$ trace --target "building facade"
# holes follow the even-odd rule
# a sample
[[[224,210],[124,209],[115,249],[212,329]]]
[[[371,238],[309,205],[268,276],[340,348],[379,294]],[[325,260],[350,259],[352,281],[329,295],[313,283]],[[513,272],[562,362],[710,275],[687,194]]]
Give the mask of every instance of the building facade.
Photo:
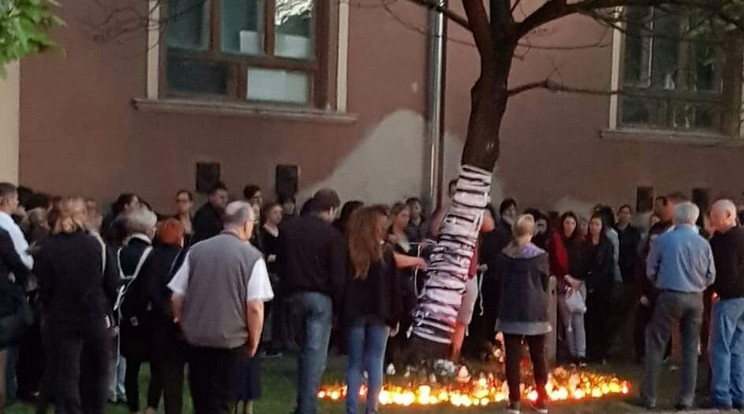
[[[104,23],[108,11],[86,0],[65,1],[59,13],[69,26],[56,30],[55,38],[65,51],[29,57],[4,81],[0,90],[2,126],[2,177],[54,194],[86,194],[108,202],[121,192],[137,192],[160,210],[168,211],[177,188],[196,189],[197,164],[218,164],[221,177],[236,198],[246,183],[257,183],[272,193],[277,165],[298,166],[300,197],[326,185],[337,189],[343,198],[389,203],[411,195],[427,197],[431,158],[427,130],[427,12],[408,1],[385,5],[374,0],[344,2],[312,0],[169,0],[152,12],[167,25],[132,29],[124,17],[113,27]],[[726,82],[726,73],[742,69],[725,65],[726,59],[689,62],[688,46],[652,44],[650,40],[634,41],[585,17],[569,17],[528,39],[515,62],[511,85],[551,78],[586,90],[632,89],[636,95],[566,94],[535,90],[511,98],[502,132],[501,153],[494,180],[493,200],[514,196],[522,205],[550,209],[581,208],[598,202],[635,204],[638,188],[652,188],[657,194],[677,190],[738,197],[744,189],[736,179],[744,154],[731,113],[719,108],[741,98],[741,87]],[[449,25],[446,66],[444,180],[455,176],[467,129],[471,87],[478,74],[478,56],[466,31]],[[639,21],[675,24],[642,14]],[[678,68],[695,67],[694,74]]]

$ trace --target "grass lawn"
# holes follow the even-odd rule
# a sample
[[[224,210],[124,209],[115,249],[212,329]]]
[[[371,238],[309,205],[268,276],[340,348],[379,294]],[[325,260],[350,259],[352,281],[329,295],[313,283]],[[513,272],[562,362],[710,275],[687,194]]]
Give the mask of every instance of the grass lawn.
[[[277,359],[262,360],[263,398],[255,403],[254,412],[258,414],[266,413],[275,414],[290,414],[294,408],[295,392],[295,359],[288,357]],[[633,413],[641,411],[622,399],[615,398],[600,401],[581,403],[567,403],[551,406],[551,413],[561,414],[576,413]],[[478,409],[466,409],[447,406],[437,407],[403,408],[382,407],[380,411],[388,413],[429,413],[438,414],[467,412],[480,414],[502,412],[504,406],[494,406]],[[641,366],[625,363],[618,363],[604,367],[593,367],[597,372],[614,373],[624,379],[630,380],[633,386],[632,395],[636,393],[640,382]],[[660,394],[659,409],[671,410],[674,404],[674,398],[676,391],[678,372],[665,371],[660,382]],[[329,359],[325,381],[334,383],[344,381],[345,357],[333,357]],[[320,413],[339,414],[344,412],[343,403],[330,404],[323,402],[320,407]],[[16,404],[5,412],[9,414],[33,414],[33,407],[20,404]],[[108,406],[106,414],[127,414],[128,410],[124,407]],[[191,400],[187,397],[185,401],[186,408],[185,413],[191,413]],[[146,387],[142,384],[141,391],[143,404]],[[143,382],[146,383],[146,373],[143,373]]]

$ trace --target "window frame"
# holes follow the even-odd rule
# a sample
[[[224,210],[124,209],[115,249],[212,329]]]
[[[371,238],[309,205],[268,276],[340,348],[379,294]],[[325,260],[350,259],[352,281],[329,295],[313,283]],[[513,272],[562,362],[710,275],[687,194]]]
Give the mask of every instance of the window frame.
[[[330,34],[337,27],[338,21],[332,17],[338,14],[338,5],[324,0],[313,0],[314,56],[308,59],[300,59],[274,56],[275,34],[275,0],[264,0],[264,11],[263,22],[264,30],[263,55],[245,55],[223,52],[221,48],[222,25],[221,12],[222,0],[206,0],[209,4],[209,37],[207,49],[203,51],[172,48],[167,45],[167,30],[163,29],[162,40],[159,50],[158,63],[158,95],[160,99],[192,99],[206,101],[238,103],[250,106],[273,106],[315,109],[329,108],[333,105],[332,98],[335,72],[331,66],[335,59],[330,53],[336,52],[335,46],[339,40]],[[171,53],[188,61],[204,64],[226,64],[229,72],[227,86],[226,95],[170,91],[168,87],[168,57]],[[247,97],[248,73],[249,68],[271,69],[305,73],[309,78],[308,103],[297,103],[280,101],[252,100]],[[160,14],[167,16],[167,1],[162,1]]]
[[[741,44],[736,50],[727,49],[719,51],[719,62],[716,66],[714,82],[720,85],[719,90],[698,91],[687,88],[690,80],[690,70],[694,64],[694,56],[688,56],[696,43],[686,40],[680,40],[680,54],[678,64],[687,63],[684,67],[680,66],[681,73],[677,88],[669,91],[654,84],[655,53],[657,48],[653,34],[655,18],[652,10],[649,20],[644,24],[652,30],[649,39],[642,42],[648,44],[648,79],[625,81],[625,71],[628,33],[626,32],[627,22],[620,28],[613,29],[612,77],[611,84],[613,92],[610,103],[610,130],[643,130],[695,135],[715,135],[729,137],[738,137],[743,131],[740,127],[743,83],[740,76],[744,67]],[[674,127],[675,109],[680,105],[696,103],[718,105],[721,109],[713,114],[713,128]],[[624,98],[649,98],[666,103],[664,110],[657,112],[656,118],[650,115],[649,123],[631,123],[623,121]],[[731,53],[732,59],[726,59],[727,53]],[[739,76],[732,76],[737,72]]]

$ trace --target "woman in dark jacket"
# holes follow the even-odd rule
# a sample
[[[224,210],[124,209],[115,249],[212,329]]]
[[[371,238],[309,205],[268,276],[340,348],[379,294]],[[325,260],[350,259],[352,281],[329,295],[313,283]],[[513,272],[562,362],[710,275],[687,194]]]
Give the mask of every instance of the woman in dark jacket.
[[[534,218],[530,215],[521,215],[513,226],[514,240],[501,252],[496,265],[501,294],[496,329],[504,333],[507,381],[509,385],[509,412],[520,412],[520,365],[523,341],[528,344],[534,371],[535,386],[539,396],[534,406],[538,411],[547,413],[548,396],[545,387],[547,380],[547,365],[545,353],[545,344],[546,334],[552,330],[548,320],[549,286],[549,266],[547,253],[530,242],[536,228]]]
[[[397,332],[403,308],[401,285],[392,247],[385,242],[387,219],[384,208],[374,207],[363,208],[354,213],[349,221],[347,231],[350,265],[350,273],[345,301],[345,318],[347,323],[349,364],[347,374],[348,389],[346,406],[348,414],[356,414],[359,398],[359,390],[363,381],[363,372],[367,371],[369,387],[366,412],[371,413],[377,412],[378,396],[382,386],[384,358],[388,337]]]
[[[164,398],[165,414],[181,414],[183,405],[183,388],[187,346],[178,325],[173,322],[173,316],[170,304],[171,292],[167,286],[176,272],[182,265],[186,255],[184,248],[186,233],[182,222],[173,217],[158,224],[156,236],[158,242],[142,270],[140,277],[144,284],[147,301],[151,306],[153,337],[151,361],[152,374],[155,378],[152,382],[161,384]],[[158,408],[155,403],[153,408]]]
[[[555,232],[548,246],[551,272],[557,279],[558,290],[559,294],[558,305],[563,331],[563,336],[572,360],[581,365],[586,357],[586,336],[584,314],[580,312],[572,312],[566,304],[566,299],[573,290],[579,292],[583,299],[586,300],[585,269],[584,250],[581,233],[578,227],[579,221],[575,214],[569,211],[561,216],[559,230]]]
[[[67,198],[60,201],[55,208],[52,236],[47,239],[37,257],[35,272],[39,280],[43,317],[49,327],[55,350],[57,364],[56,375],[56,403],[58,411],[74,413],[81,411],[81,402],[88,413],[102,413],[106,399],[108,363],[110,349],[108,330],[111,326],[112,310],[119,283],[113,256],[103,251],[102,245],[85,231],[83,223],[79,219],[82,215],[76,209],[85,207],[73,199]],[[80,393],[80,362],[83,348],[86,353],[86,360],[90,365],[90,388]]]
[[[607,323],[611,313],[612,291],[615,275],[615,267],[613,245],[605,235],[603,220],[601,214],[594,214],[590,220],[587,240],[584,245],[587,264],[587,331],[589,356],[594,360],[604,363],[609,350],[611,334],[607,328],[611,324]]]

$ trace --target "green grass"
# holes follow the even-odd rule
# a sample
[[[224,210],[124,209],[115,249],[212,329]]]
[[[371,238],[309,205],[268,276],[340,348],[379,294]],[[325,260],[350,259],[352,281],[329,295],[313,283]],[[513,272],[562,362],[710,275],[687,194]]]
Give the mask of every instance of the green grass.
[[[262,360],[262,375],[263,397],[254,403],[254,413],[288,414],[293,411],[295,399],[296,371],[294,358],[285,357],[278,359]],[[551,413],[559,414],[580,413],[605,413],[614,414],[639,412],[638,408],[631,405],[622,398],[611,398],[606,400],[580,403],[565,403],[551,407]],[[409,413],[430,413],[437,414],[466,412],[480,414],[502,412],[501,406],[478,409],[467,409],[445,406],[404,408],[382,407],[381,412],[400,414]],[[614,373],[622,378],[630,380],[635,388],[632,394],[636,393],[641,375],[641,366],[625,363],[619,363],[602,367],[589,367],[597,371],[610,374]],[[660,382],[660,393],[659,408],[672,410],[679,372],[665,371]],[[334,383],[343,381],[346,360],[342,357],[330,357],[325,382]],[[343,402],[333,404],[321,401],[320,413],[339,414],[344,412]],[[5,412],[9,414],[33,414],[33,407],[27,405],[17,404]],[[127,414],[128,410],[124,407],[116,406],[107,406],[106,414]],[[148,374],[144,372],[142,376],[143,385],[141,389],[143,404]],[[186,397],[184,413],[191,413],[190,398]]]

